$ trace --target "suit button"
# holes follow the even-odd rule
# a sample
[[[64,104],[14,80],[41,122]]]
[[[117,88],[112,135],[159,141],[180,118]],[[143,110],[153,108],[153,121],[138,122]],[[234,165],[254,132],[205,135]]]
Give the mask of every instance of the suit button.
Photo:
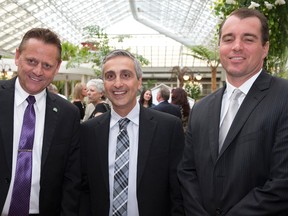
[[[222,211],[220,208],[217,208],[216,211],[216,215],[221,215]]]
[[[10,183],[10,179],[9,178],[5,178],[5,183],[8,184]]]

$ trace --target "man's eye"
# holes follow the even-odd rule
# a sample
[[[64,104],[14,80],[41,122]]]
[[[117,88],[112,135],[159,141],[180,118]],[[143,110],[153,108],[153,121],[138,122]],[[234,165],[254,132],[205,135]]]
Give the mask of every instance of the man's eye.
[[[224,42],[228,42],[232,41],[232,38],[230,37],[226,37],[221,40]]]
[[[250,37],[246,37],[244,40],[248,42],[253,42],[254,40],[254,38]]]
[[[48,70],[52,68],[52,66],[46,63],[44,63],[43,66],[44,69]]]
[[[122,73],[121,76],[122,79],[129,79],[131,76],[131,74],[129,73]]]
[[[112,80],[116,77],[115,76],[114,74],[107,73],[109,74],[105,74],[105,79],[108,80]]]
[[[30,65],[36,66],[37,64],[38,66],[38,61],[37,61],[33,59],[27,59],[27,63]]]

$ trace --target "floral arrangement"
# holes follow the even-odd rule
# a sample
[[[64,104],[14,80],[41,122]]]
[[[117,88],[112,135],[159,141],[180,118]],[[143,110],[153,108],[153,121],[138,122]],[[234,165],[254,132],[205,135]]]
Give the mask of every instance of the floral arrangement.
[[[270,33],[270,37],[269,41],[270,43],[269,54],[265,62],[267,69],[273,73],[277,74],[284,69],[287,62],[288,56],[288,18],[288,3],[284,0],[257,0],[253,1],[249,0],[215,0],[214,5],[214,11],[216,15],[221,19],[225,19],[233,10],[243,7],[259,10],[261,12],[267,17],[269,25]]]
[[[192,81],[188,81],[190,82],[186,82],[183,87],[186,92],[187,92],[188,96],[196,100],[199,99],[202,92],[202,90],[203,88],[201,83]]]

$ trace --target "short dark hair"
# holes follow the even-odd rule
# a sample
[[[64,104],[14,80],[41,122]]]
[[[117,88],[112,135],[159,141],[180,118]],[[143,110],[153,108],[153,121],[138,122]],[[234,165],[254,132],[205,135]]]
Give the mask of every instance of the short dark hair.
[[[262,36],[261,41],[262,39],[262,45],[265,45],[268,40],[269,42],[269,30],[268,21],[266,17],[259,11],[255,9],[243,8],[241,8],[234,11],[221,23],[219,33],[219,39],[221,39],[222,32],[222,28],[228,18],[232,16],[235,16],[241,19],[249,18],[250,17],[254,17],[258,18],[261,24],[261,30]]]
[[[61,57],[62,51],[61,41],[56,33],[55,33],[49,29],[43,28],[32,28],[27,32],[25,33],[19,46],[19,52],[21,53],[25,48],[26,43],[29,39],[34,38],[42,41],[47,44],[51,44],[56,45],[56,46],[58,49],[58,61],[61,61]]]

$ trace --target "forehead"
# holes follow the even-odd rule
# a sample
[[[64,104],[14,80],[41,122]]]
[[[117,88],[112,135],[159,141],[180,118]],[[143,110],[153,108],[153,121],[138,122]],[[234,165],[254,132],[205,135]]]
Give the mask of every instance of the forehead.
[[[256,17],[249,17],[242,19],[236,16],[232,16],[228,18],[224,24],[221,31],[222,32],[222,36],[226,34],[241,33],[248,33],[261,34],[261,24],[260,20]]]
[[[90,90],[97,90],[97,89],[95,85],[89,85],[88,88]]]
[[[21,54],[29,55],[29,56],[33,57],[44,58],[44,57],[50,60],[57,60],[57,59],[59,56],[59,52],[57,47],[55,44],[51,44],[45,43],[41,40],[34,38],[29,38],[24,44],[22,48]]]
[[[104,65],[103,70],[104,68],[104,73],[107,72],[119,72],[123,70],[126,70],[135,71],[134,62],[131,58],[124,56],[117,56],[108,60]]]

